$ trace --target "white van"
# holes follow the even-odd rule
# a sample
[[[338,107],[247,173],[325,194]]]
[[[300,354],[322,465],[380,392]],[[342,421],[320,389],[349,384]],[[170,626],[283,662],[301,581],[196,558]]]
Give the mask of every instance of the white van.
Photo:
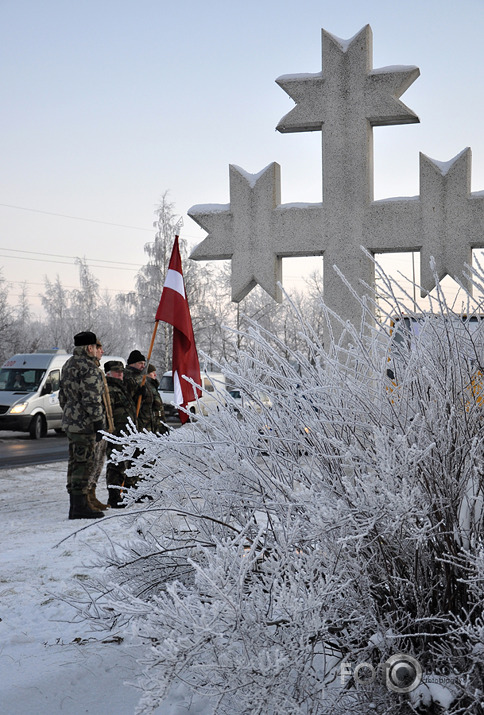
[[[61,371],[64,364],[72,356],[65,351],[60,350],[43,350],[28,354],[17,354],[5,361],[0,370],[0,430],[28,432],[33,440],[44,437],[49,429],[62,432],[62,411],[58,399]],[[102,356],[101,365],[110,360],[116,359],[125,362],[122,358],[114,356]]]
[[[202,395],[197,402],[196,400],[189,402],[187,407],[192,414],[202,413],[206,415],[217,410],[219,402],[226,403],[224,394],[226,391],[226,377],[221,373],[212,373],[210,372],[206,374],[202,373],[201,377]],[[163,374],[160,384],[159,392],[164,405],[165,416],[167,421],[175,420],[179,421],[178,409],[174,405],[174,389],[172,371],[168,371]]]
[[[71,355],[63,350],[45,350],[30,354],[17,354],[5,361],[0,370],[0,430],[28,432],[33,440],[45,436],[47,430],[52,428],[61,432],[62,411],[60,407],[58,397],[61,369]]]
[[[214,413],[218,411],[221,404],[226,405],[227,388],[225,374],[209,372],[201,375],[201,381],[202,393],[201,397],[197,400],[192,401],[188,403],[187,407],[192,414],[202,414],[206,416]]]
[[[159,389],[158,390],[164,406],[165,417],[166,421],[175,421],[180,422],[178,410],[174,405],[174,384],[172,372],[171,370],[164,373],[161,379]]]

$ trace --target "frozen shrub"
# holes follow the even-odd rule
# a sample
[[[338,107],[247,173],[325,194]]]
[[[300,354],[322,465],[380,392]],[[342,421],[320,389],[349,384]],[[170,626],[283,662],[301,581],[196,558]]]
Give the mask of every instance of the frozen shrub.
[[[93,617],[134,628],[147,645],[137,682],[143,692],[138,713],[148,713],[163,701],[169,688],[182,683],[212,699],[214,713],[342,713],[484,713],[483,532],[483,429],[481,395],[484,326],[476,313],[474,321],[461,320],[439,295],[430,305],[432,316],[406,312],[410,333],[401,330],[405,320],[387,279],[383,325],[373,326],[363,303],[361,328],[339,325],[340,339],[321,340],[299,315],[307,350],[287,356],[287,348],[255,326],[246,337],[249,346],[233,363],[219,366],[248,398],[246,407],[221,400],[219,411],[162,437],[132,433],[122,439],[128,454],[141,449],[132,469],[145,480],[132,499],[146,491],[153,499],[122,515],[134,528],[124,544],[112,544],[102,558],[109,563],[102,582],[93,587]],[[422,670],[422,682],[400,680],[384,664],[399,653],[414,659]],[[397,317],[401,336],[390,334],[389,316]],[[261,388],[270,400],[260,400]],[[328,325],[338,321],[327,314]]]

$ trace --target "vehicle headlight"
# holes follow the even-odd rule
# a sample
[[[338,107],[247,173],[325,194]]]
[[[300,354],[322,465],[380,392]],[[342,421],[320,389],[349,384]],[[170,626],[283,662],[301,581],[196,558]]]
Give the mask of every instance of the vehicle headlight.
[[[16,405],[11,408],[10,413],[13,414],[19,414],[23,412],[26,408],[28,403],[24,402]]]

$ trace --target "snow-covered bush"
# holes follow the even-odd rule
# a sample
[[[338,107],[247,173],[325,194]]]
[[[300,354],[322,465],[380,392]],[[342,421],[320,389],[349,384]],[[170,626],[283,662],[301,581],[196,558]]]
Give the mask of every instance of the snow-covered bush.
[[[123,544],[111,544],[102,557],[108,564],[103,581],[92,588],[92,617],[134,629],[146,645],[138,683],[143,692],[138,713],[150,713],[172,686],[182,684],[211,698],[215,713],[360,713],[484,713],[484,624],[482,614],[484,594],[483,492],[484,456],[481,386],[484,355],[484,324],[457,319],[440,295],[430,304],[435,315],[423,321],[421,313],[406,313],[420,328],[418,337],[396,341],[387,321],[375,327],[364,310],[360,329],[346,325],[339,341],[326,337],[326,345],[299,316],[308,350],[285,357],[287,348],[254,326],[236,363],[219,367],[249,398],[247,408],[221,399],[219,411],[163,436],[130,433],[123,441],[129,454],[141,449],[132,470],[144,479],[121,516],[132,530]],[[416,661],[424,674],[409,684],[390,671],[389,659],[399,653]],[[388,280],[383,313],[404,320]],[[153,498],[140,504],[133,501],[145,492]],[[261,388],[271,400],[260,400]],[[328,326],[338,320],[327,315]]]

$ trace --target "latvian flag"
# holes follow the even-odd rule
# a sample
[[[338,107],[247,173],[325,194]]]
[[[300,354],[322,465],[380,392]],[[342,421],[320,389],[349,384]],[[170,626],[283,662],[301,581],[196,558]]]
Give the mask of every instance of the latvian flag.
[[[185,407],[187,403],[194,400],[194,389],[192,385],[182,378],[185,376],[194,380],[195,384],[200,385],[201,381],[199,361],[195,343],[189,307],[185,292],[184,281],[179,249],[178,236],[176,236],[163,289],[155,320],[167,322],[173,326],[173,345],[172,364],[175,405]],[[180,420],[183,424],[188,421],[188,415],[179,409]],[[201,397],[201,391],[197,388],[197,396]]]

